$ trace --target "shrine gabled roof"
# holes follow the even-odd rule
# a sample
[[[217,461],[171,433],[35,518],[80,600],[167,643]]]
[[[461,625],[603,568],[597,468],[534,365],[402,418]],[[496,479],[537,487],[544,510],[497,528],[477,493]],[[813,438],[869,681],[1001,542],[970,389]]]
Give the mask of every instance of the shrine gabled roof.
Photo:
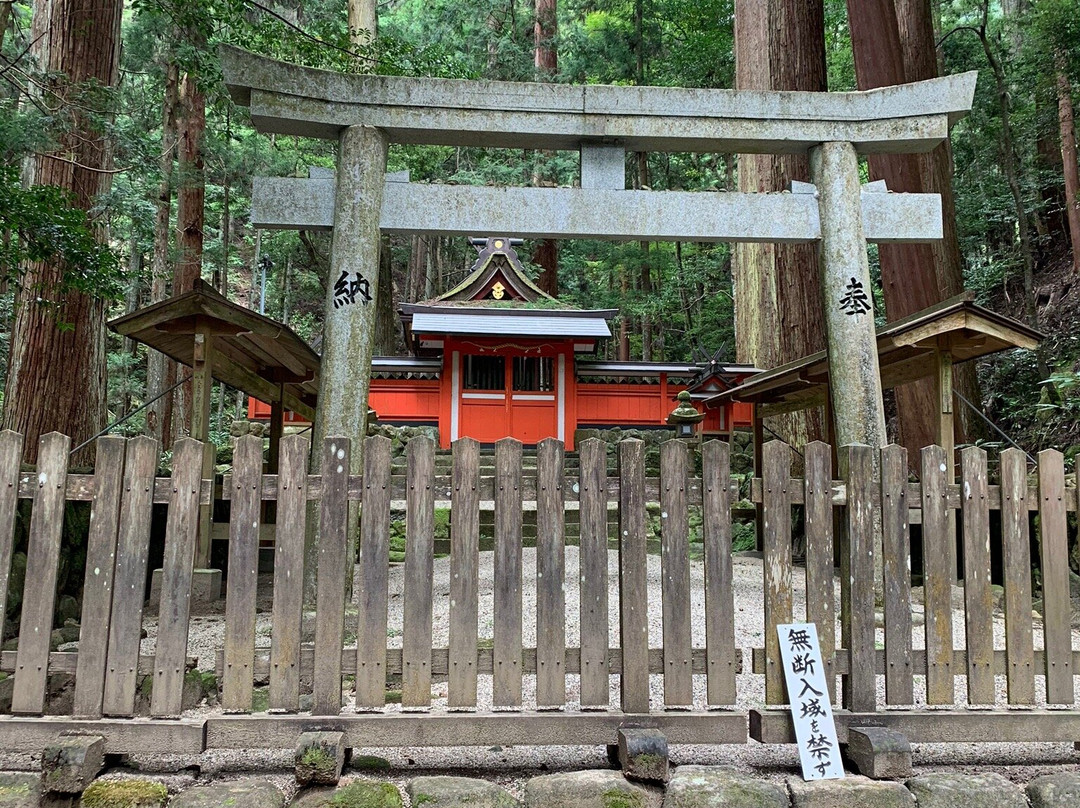
[[[504,301],[545,302],[556,306],[561,305],[555,298],[541,290],[527,275],[509,237],[493,236],[487,238],[469,274],[462,282],[432,302],[445,303],[478,302],[482,300]]]
[[[512,309],[481,307],[449,307],[434,305],[405,305],[401,307],[404,314],[411,319],[411,332],[415,335],[423,333],[468,335],[604,338],[612,336],[607,320],[617,314],[617,310],[576,310]]]

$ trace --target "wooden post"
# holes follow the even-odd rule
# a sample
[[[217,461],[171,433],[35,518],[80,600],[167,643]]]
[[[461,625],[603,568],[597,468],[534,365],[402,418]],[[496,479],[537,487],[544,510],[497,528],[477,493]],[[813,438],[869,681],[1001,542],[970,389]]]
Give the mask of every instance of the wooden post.
[[[209,439],[212,394],[213,336],[207,326],[199,322],[194,333],[191,437],[203,443],[202,479],[213,479],[216,448]],[[208,569],[210,562],[212,515],[213,502],[199,507],[198,534],[196,549],[195,568]]]
[[[323,348],[318,403],[314,427],[311,473],[321,473],[321,448],[326,435],[349,437],[352,447],[350,474],[362,473],[362,443],[366,433],[370,372],[377,308],[380,237],[379,219],[382,207],[388,141],[380,130],[371,126],[355,125],[342,129],[339,141],[332,244],[323,331]],[[314,599],[318,540],[316,533],[310,531],[305,546],[305,602]],[[354,559],[359,513],[357,502],[349,503],[346,559]],[[309,517],[309,528],[316,528],[318,521]]]
[[[267,472],[275,475],[279,469],[280,443],[283,435],[284,417],[284,405],[285,383],[278,383],[279,396],[278,401],[271,403],[269,442],[269,447],[267,459]]]
[[[939,401],[939,414],[936,438],[938,444],[944,449],[946,469],[945,474],[946,484],[952,484],[956,482],[955,465],[955,442],[953,400],[953,359],[948,346],[942,342],[935,353],[937,372],[937,394]],[[954,511],[948,520],[946,528],[948,532],[948,558],[949,568],[955,580],[958,576],[956,515]]]
[[[759,407],[755,405],[753,419],[753,465],[754,477],[763,478],[763,454],[764,434],[763,421]],[[756,515],[755,520],[756,544],[755,549],[759,552],[764,551],[764,531],[763,502],[758,502],[755,506]]]

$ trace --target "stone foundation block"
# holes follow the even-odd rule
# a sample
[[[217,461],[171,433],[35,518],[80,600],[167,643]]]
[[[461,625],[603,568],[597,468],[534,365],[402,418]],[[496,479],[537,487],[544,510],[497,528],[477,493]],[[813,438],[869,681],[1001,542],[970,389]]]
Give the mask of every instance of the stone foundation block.
[[[403,804],[401,796],[394,783],[363,780],[357,780],[337,788],[315,788],[305,789],[298,793],[290,804],[290,808],[402,808]],[[428,808],[432,803],[420,804],[420,808]],[[412,803],[417,806],[417,802]]]
[[[169,804],[170,808],[257,808],[284,808],[285,798],[281,791],[271,782],[267,780],[249,778],[245,779],[192,788],[175,796]]]
[[[340,732],[305,732],[300,737],[295,754],[295,775],[298,785],[337,785],[345,762],[345,751],[344,734]]]
[[[191,591],[191,599],[193,603],[206,603],[215,602],[221,599],[222,581],[222,571],[215,569],[195,569],[193,573]],[[163,573],[163,569],[154,569],[151,576],[151,585],[148,602],[152,606],[157,607],[160,603],[161,589]]]
[[[910,743],[904,735],[894,730],[880,727],[851,727],[848,732],[847,756],[861,774],[872,779],[903,779],[912,776],[912,759]]]
[[[108,808],[163,808],[168,800],[168,791],[164,784],[145,779],[123,778],[121,779],[100,779],[90,784],[83,794],[81,805],[86,806],[98,806]]]
[[[794,778],[787,781],[792,797],[792,808],[850,808],[855,805],[864,808],[915,808],[917,802],[911,792],[900,783],[875,781],[861,776],[849,776],[842,780],[821,780],[809,782]]]
[[[100,736],[71,736],[62,738],[45,748],[42,760],[42,791],[66,794],[77,794],[85,790],[101,770],[104,763],[104,739]]]
[[[607,770],[592,770],[548,775],[537,777],[525,784],[525,808],[622,808],[657,808],[660,804],[660,795],[641,786],[627,782],[621,773]]]
[[[676,767],[670,778],[664,800],[664,808],[789,808],[790,804],[787,790],[780,784],[758,780],[742,772],[722,767],[687,765]]]
[[[33,773],[0,772],[0,807],[5,808],[38,808],[40,804],[41,778]]]
[[[995,773],[973,774],[964,774],[948,772],[934,772],[907,780],[907,787],[915,795],[919,808],[1027,808],[1028,802],[1023,790],[1003,776]]]
[[[1026,792],[1032,808],[1072,808],[1080,805],[1080,772],[1062,772],[1038,777],[1030,782],[1026,788]]]
[[[520,803],[501,787],[488,781],[470,778],[449,776],[417,777],[408,783],[407,790],[412,805],[428,808],[519,808]]]
[[[668,746],[666,738],[663,733],[656,729],[619,729],[617,733],[618,741],[618,759],[622,772],[628,779],[649,782],[664,783],[668,781],[669,773]]]

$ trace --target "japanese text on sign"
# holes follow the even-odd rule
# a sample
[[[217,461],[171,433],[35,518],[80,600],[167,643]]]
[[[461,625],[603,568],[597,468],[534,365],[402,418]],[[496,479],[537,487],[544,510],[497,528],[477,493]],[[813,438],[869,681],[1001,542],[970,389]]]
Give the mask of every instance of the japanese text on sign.
[[[839,751],[822,658],[815,624],[785,624],[777,626],[782,660],[804,780],[843,779],[844,771]]]

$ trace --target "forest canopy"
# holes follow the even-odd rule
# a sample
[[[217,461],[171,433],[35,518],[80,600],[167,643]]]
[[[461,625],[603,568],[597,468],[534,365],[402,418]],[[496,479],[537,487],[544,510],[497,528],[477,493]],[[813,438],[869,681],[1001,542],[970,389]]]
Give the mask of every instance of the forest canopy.
[[[737,62],[739,28],[734,0],[500,0],[388,0],[366,13],[360,0],[213,0],[94,0],[97,30],[116,63],[58,62],[66,47],[62,33],[44,27],[45,16],[74,13],[63,1],[0,2],[0,315],[0,371],[6,374],[4,425],[32,431],[15,402],[27,362],[11,347],[38,328],[100,333],[100,346],[77,359],[101,367],[65,418],[89,434],[130,413],[178,380],[177,371],[139,346],[104,333],[103,321],[187,288],[200,276],[232,299],[283,321],[309,341],[319,337],[328,270],[329,236],[313,232],[255,232],[250,223],[251,182],[254,176],[307,176],[310,168],[334,166],[333,143],[259,133],[223,89],[216,46],[228,42],[274,58],[337,71],[506,80],[733,88],[746,78]],[[1039,355],[1015,352],[982,365],[975,406],[1028,450],[1080,443],[1080,337],[1072,327],[1080,306],[1074,102],[1080,81],[1080,0],[907,0],[870,4],[824,0],[796,44],[816,62],[828,91],[854,90],[874,80],[861,50],[867,5],[892,8],[901,44],[911,39],[905,20],[917,19],[931,35],[929,68],[943,74],[980,70],[974,109],[954,130],[951,143],[955,238],[962,283],[986,305],[1040,327],[1049,337]],[[746,259],[726,244],[569,241],[552,248],[531,241],[518,250],[536,279],[546,276],[563,301],[587,308],[618,308],[617,335],[602,348],[608,357],[681,361],[717,354],[726,360],[747,359],[749,348],[735,328],[739,291],[733,279]],[[394,145],[387,170],[408,170],[412,182],[572,186],[577,180],[577,153]],[[396,303],[433,298],[461,280],[476,254],[466,239],[397,236],[384,240]],[[712,192],[737,191],[743,160],[730,154],[627,154],[627,187]],[[181,405],[174,414],[161,403],[124,422],[116,432],[170,437],[185,431]],[[215,390],[213,433],[220,444],[245,401],[234,390]],[[886,290],[891,260],[871,248],[878,319],[894,319]],[[380,335],[381,353],[405,351],[400,333]],[[796,0],[756,3],[759,13],[778,15]],[[377,33],[349,26],[365,13],[377,14]],[[973,427],[972,440],[991,434]]]

